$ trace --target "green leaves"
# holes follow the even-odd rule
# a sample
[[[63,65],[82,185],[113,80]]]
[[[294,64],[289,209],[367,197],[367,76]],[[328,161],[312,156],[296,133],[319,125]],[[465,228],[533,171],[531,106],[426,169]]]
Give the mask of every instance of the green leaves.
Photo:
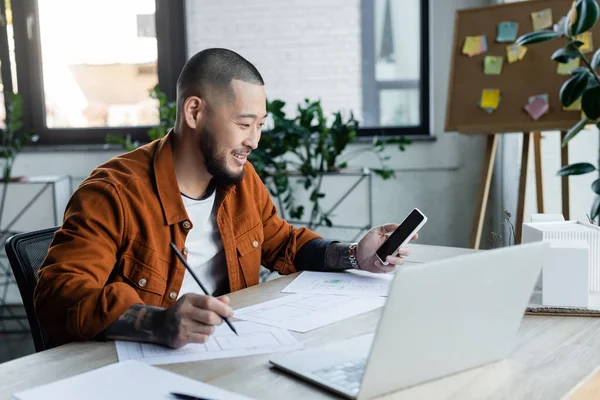
[[[577,124],[570,128],[567,132],[562,142],[562,147],[563,147],[574,137],[582,130],[589,121],[589,119],[585,118],[581,120],[577,123]]]
[[[600,194],[600,179],[596,179],[592,184],[592,189],[596,194]]]
[[[582,100],[582,108],[588,118],[595,120],[600,117],[600,86],[595,86],[590,88],[589,88],[583,93]]]
[[[600,65],[600,49],[598,49],[594,54],[590,64],[591,64],[592,68],[595,69],[599,67]]]
[[[561,33],[550,30],[540,30],[525,34],[520,37],[516,40],[515,44],[522,46],[524,46],[543,42],[561,37]]]
[[[597,22],[600,14],[600,10],[598,4],[595,0],[578,0],[575,6],[575,17],[570,30],[572,35],[578,35],[591,29]]]
[[[592,206],[591,215],[591,219],[593,220],[597,219],[596,218],[600,213],[600,196],[596,196],[594,202]]]
[[[590,74],[586,69],[574,75],[563,84],[560,90],[560,96],[561,102],[565,107],[569,106],[580,97],[582,96],[587,87],[590,78]]]
[[[586,174],[592,172],[596,170],[595,166],[589,163],[581,162],[583,163],[577,163],[565,166],[560,169],[557,173],[558,176],[562,176],[581,175]]]
[[[579,53],[578,48],[585,43],[581,42],[583,41],[577,40],[570,42],[563,48],[557,50],[552,54],[551,59],[560,63],[567,63],[571,60],[579,57]]]
[[[175,125],[176,113],[176,102],[169,102],[165,93],[160,89],[159,85],[156,85],[150,92],[151,97],[158,100],[159,104],[159,125],[150,128],[148,132],[148,138],[152,141],[159,139],[165,136],[169,129],[170,129]],[[133,148],[130,147],[129,150],[139,147],[140,143],[138,142],[133,142]]]

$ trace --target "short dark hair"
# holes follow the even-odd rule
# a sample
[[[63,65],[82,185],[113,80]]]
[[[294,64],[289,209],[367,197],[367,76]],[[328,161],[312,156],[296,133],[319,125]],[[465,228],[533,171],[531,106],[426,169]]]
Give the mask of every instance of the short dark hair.
[[[177,81],[177,101],[180,105],[187,97],[194,95],[203,98],[213,95],[223,96],[233,101],[234,93],[230,83],[233,79],[264,86],[263,78],[255,66],[236,52],[222,48],[210,48],[198,52],[188,60],[182,69]]]

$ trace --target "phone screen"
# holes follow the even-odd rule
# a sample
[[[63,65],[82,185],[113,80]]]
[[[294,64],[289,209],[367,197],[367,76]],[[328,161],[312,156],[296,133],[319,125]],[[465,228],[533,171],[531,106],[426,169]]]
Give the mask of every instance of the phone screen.
[[[419,225],[423,220],[424,218],[422,214],[416,210],[413,210],[409,215],[379,248],[376,253],[379,258],[384,261],[387,256],[393,254],[397,249]]]

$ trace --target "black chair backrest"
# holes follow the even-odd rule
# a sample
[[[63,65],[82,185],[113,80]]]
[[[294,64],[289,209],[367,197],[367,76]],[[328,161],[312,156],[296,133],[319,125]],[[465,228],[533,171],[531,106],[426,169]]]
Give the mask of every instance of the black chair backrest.
[[[58,227],[54,227],[36,231],[16,234],[10,237],[5,244],[5,250],[19,289],[28,319],[33,340],[37,352],[50,348],[50,338],[47,333],[41,330],[36,317],[34,308],[33,299],[34,289],[37,282],[37,273],[47,255],[49,247],[53,239],[54,234]]]

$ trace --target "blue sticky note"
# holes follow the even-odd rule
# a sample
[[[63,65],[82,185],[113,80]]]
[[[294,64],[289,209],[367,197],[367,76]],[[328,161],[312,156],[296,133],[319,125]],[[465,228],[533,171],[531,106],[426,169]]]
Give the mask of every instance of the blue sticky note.
[[[502,43],[511,43],[515,41],[517,37],[518,29],[518,22],[505,21],[498,24],[497,42]]]

